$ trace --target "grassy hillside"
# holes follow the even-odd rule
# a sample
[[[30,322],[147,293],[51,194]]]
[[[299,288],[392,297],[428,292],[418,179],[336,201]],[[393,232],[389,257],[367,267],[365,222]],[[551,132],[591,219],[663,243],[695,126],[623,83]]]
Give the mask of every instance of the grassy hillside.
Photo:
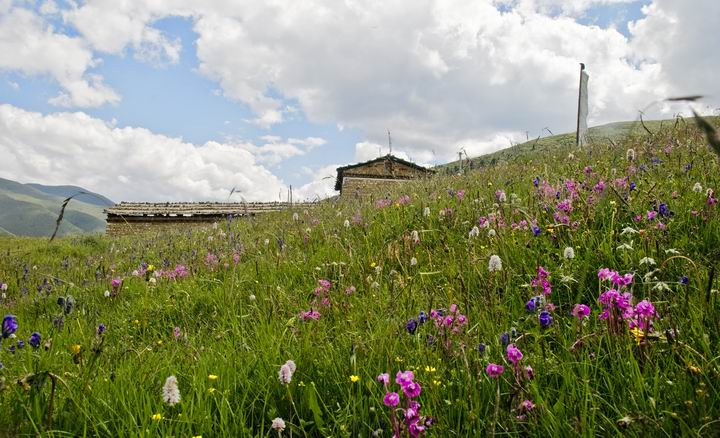
[[[552,153],[557,150],[574,147],[577,135],[573,132],[536,138],[489,154],[471,158],[463,161],[463,167],[475,169],[496,164],[500,161],[515,160],[528,154],[543,153]],[[687,129],[693,120],[675,119],[667,120],[653,120],[644,122],[645,129],[640,121],[632,121],[616,122],[589,128],[588,133],[588,139],[593,142],[610,144],[627,141],[628,138],[636,136],[644,137],[649,136],[645,128],[653,134],[668,129],[677,131]],[[460,169],[460,164],[458,160],[435,167],[443,173],[457,173]],[[718,123],[720,117],[710,117],[708,120]]]
[[[35,184],[23,184],[0,178],[0,233],[24,236],[49,236],[53,233],[57,217],[64,199],[84,189],[72,186],[46,186]],[[59,235],[86,233],[105,232],[105,216],[102,210],[113,202],[101,196],[92,195],[82,195],[77,198],[73,198],[69,204],[59,231]]]
[[[323,203],[306,211],[284,211],[189,232],[110,239],[104,236],[68,237],[48,244],[45,239],[0,238],[0,281],[9,285],[0,304],[8,317],[0,357],[0,436],[306,436],[361,437],[384,436],[476,437],[497,435],[528,436],[717,436],[720,413],[720,306],[717,269],[720,261],[719,160],[691,124],[685,129],[664,129],[653,136],[632,136],[613,145],[601,141],[580,150],[559,145],[550,153],[530,153],[460,176],[451,175],[396,186],[389,198],[363,204],[350,200]]]

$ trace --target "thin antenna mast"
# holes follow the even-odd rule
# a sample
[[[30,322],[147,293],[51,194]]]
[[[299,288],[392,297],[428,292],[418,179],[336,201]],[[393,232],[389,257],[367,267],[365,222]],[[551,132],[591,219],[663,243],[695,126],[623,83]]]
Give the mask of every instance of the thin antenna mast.
[[[388,138],[389,150],[389,154],[392,155],[392,147],[391,134],[389,128],[388,130]]]

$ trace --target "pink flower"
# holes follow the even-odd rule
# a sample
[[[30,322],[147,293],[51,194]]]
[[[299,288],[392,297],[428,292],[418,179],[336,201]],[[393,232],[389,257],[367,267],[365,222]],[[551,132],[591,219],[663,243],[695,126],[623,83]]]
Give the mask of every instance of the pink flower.
[[[648,220],[652,220],[656,217],[657,213],[654,211],[648,211],[647,214],[647,218]]]
[[[581,320],[588,316],[590,312],[590,308],[587,305],[583,304],[576,304],[573,309],[572,314],[579,320]]]
[[[379,374],[376,379],[377,381],[383,383],[384,385],[388,385],[390,381],[389,374],[387,373],[381,373],[383,374]]]
[[[399,395],[395,392],[387,392],[383,399],[383,403],[387,406],[390,407],[394,407],[398,405],[400,400],[399,399]]]
[[[516,344],[509,344],[506,349],[508,359],[513,365],[517,365],[520,360],[522,359],[523,355],[521,351],[514,345]]]
[[[414,382],[410,382],[402,387],[402,389],[404,393],[408,398],[412,398],[417,397],[420,395],[421,391],[421,387],[418,383]]]
[[[504,371],[504,367],[500,365],[492,363],[489,363],[486,368],[486,372],[490,377],[495,378],[499,377]]]
[[[321,315],[320,314],[317,310],[311,309],[308,311],[302,311],[300,314],[301,318],[305,321],[307,321],[311,319],[315,320],[319,320]]]
[[[534,409],[535,405],[531,400],[525,399],[521,404],[520,409],[524,411],[530,411]]]
[[[403,386],[413,382],[414,376],[413,372],[408,370],[404,371],[399,371],[397,372],[395,382],[400,385]]]
[[[532,367],[528,365],[528,366],[525,367],[525,374],[528,380],[532,380],[534,377],[534,371]]]

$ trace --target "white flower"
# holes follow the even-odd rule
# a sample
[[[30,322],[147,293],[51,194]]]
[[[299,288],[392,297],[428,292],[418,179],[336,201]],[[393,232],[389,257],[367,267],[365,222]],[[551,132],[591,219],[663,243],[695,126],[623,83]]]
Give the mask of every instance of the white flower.
[[[642,265],[648,264],[649,265],[655,265],[656,263],[654,259],[649,257],[645,257],[641,259],[639,263]]]
[[[674,248],[672,248],[665,250],[666,255],[667,254],[671,254],[676,255],[681,253],[676,249]]]
[[[347,218],[342,225],[346,228],[349,228],[350,226],[350,222]]]
[[[624,243],[620,245],[615,249],[619,250],[627,250],[631,251],[633,250],[632,243],[631,241],[628,245],[628,243]]]
[[[218,223],[216,222],[215,221],[212,225],[213,229],[217,229],[218,227]]]
[[[474,226],[470,231],[468,234],[470,238],[476,237],[479,236],[479,228],[476,226]]]
[[[702,185],[698,182],[696,182],[692,188],[693,192],[697,193],[701,193],[702,191]]]
[[[158,280],[154,277],[152,277],[148,280],[151,285],[155,285],[157,281]]]
[[[653,290],[662,291],[671,291],[671,289],[666,283],[662,282],[657,282],[653,288]]]
[[[299,216],[297,212],[293,213],[292,217],[293,221],[297,221],[299,220]]]
[[[625,227],[620,234],[622,235],[629,234],[638,234],[639,232],[635,229],[631,227]]]
[[[133,276],[138,277],[139,275],[139,271],[137,270],[133,270],[131,274]]]
[[[292,376],[296,368],[295,364],[292,360],[288,360],[286,363],[281,366],[278,375],[279,381],[283,384],[287,385],[287,384],[291,383]]]
[[[250,294],[248,298],[249,298],[250,301],[254,301],[256,300],[256,296],[254,294]]]
[[[264,245],[267,246],[269,245],[270,241],[270,240],[266,238],[264,241]]]
[[[571,152],[568,156],[568,160],[569,159],[571,160],[575,158],[574,154],[572,153]]]
[[[412,257],[410,261],[410,265],[412,266],[416,266],[418,262],[416,258],[414,257]]]
[[[493,229],[489,229],[488,232],[488,237],[492,237],[491,238],[496,236],[496,231]]]
[[[109,290],[106,290],[104,293],[104,297],[110,297],[111,294]]]
[[[498,201],[503,203],[507,201],[506,195],[504,191],[500,191],[498,194]]]
[[[635,153],[634,149],[628,149],[626,152],[626,160],[629,161],[634,161],[635,159]]]
[[[413,230],[411,233],[411,237],[412,241],[416,244],[419,244],[420,242],[419,234],[417,230]]]
[[[429,207],[425,207],[423,211],[423,216],[425,217],[429,217],[431,212]]]
[[[573,248],[568,246],[568,247],[565,248],[563,254],[564,258],[568,259],[572,259],[575,257],[575,253]]]
[[[374,282],[369,286],[373,289],[378,289],[380,285],[379,284],[376,280],[375,282]]]
[[[578,281],[574,279],[574,277],[567,275],[561,275],[560,281],[563,283],[576,282]]]
[[[501,271],[502,269],[502,261],[499,256],[495,255],[492,255],[489,260],[488,269],[490,272]]]
[[[286,426],[286,425],[283,419],[279,417],[276,417],[276,418],[272,420],[272,426],[271,424],[272,429],[276,430],[279,434],[283,432]]]
[[[173,406],[180,402],[181,397],[180,394],[176,377],[174,375],[170,375],[166,380],[162,390],[163,394],[163,398],[164,402],[170,406]]]

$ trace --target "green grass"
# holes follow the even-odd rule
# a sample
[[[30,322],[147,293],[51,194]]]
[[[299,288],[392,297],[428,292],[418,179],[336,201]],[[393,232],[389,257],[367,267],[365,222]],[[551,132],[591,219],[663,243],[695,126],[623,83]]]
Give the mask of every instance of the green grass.
[[[632,135],[616,142],[598,141],[581,150],[560,145],[550,151],[530,150],[463,176],[444,176],[395,188],[393,202],[408,194],[411,200],[383,207],[351,201],[321,204],[307,211],[287,211],[187,232],[110,239],[103,236],[65,237],[50,244],[41,239],[1,237],[0,280],[9,284],[2,311],[19,317],[18,339],[27,341],[34,330],[42,333],[42,348],[7,351],[17,339],[3,339],[0,435],[93,436],[278,436],[269,428],[274,417],[286,419],[286,436],[372,436],[390,436],[390,410],[381,403],[385,391],[375,378],[379,373],[411,369],[422,386],[421,412],[435,420],[426,435],[439,437],[500,435],[533,436],[714,436],[720,425],[718,353],[720,326],[717,289],[720,230],[717,205],[708,205],[705,189],[718,187],[718,160],[693,126],[665,127],[651,136]],[[599,268],[636,273],[631,288],[635,303],[650,299],[658,311],[653,330],[639,345],[623,322],[620,333],[613,335],[599,315]],[[457,334],[444,338],[430,321],[410,336],[404,325],[422,310],[447,309],[456,303],[469,322]],[[540,264],[551,273],[553,324],[545,330],[524,304],[537,293],[529,286]],[[567,226],[557,223],[555,191],[568,179],[576,181],[579,195]],[[515,328],[513,341],[524,354],[520,365],[533,367],[534,379],[514,376],[499,337]],[[131,274],[144,261],[165,272],[182,263],[191,273],[184,279],[151,281]],[[309,310],[320,278],[331,281],[330,306],[315,305],[322,317],[304,322],[299,313]],[[169,375],[176,375],[183,401],[173,407],[163,404],[160,390]],[[298,365],[290,385],[281,385],[277,370],[290,358]],[[491,213],[502,222],[493,224],[473,239],[467,233]],[[570,314],[576,302],[589,305],[593,313],[581,324]],[[489,378],[484,369],[491,362],[506,366],[500,379]],[[56,300],[71,294],[77,304],[66,316]],[[643,219],[663,202],[673,217]],[[106,298],[112,277],[124,279],[118,296]],[[488,272],[488,259],[495,254],[503,260],[502,272]],[[542,232],[512,228],[523,219],[535,221]],[[521,422],[520,403],[531,399],[536,406]],[[636,189],[616,186],[614,180],[629,176]],[[554,187],[546,192],[532,184],[535,176]],[[505,190],[507,202],[497,202],[496,190]],[[574,259],[562,257],[567,246],[574,247]],[[607,184],[601,193],[592,190],[600,179]],[[637,159],[627,162],[626,149],[633,148]],[[101,322],[108,327],[102,337],[95,334]],[[219,264],[206,263],[207,254],[216,255]],[[629,226],[638,234],[622,233]],[[53,325],[62,316],[62,329]]]

